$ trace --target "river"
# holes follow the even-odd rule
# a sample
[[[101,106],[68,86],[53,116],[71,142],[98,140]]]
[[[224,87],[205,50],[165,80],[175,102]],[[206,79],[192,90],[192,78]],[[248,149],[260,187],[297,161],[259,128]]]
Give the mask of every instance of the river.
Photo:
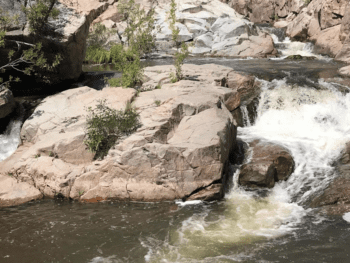
[[[287,38],[274,35],[274,39],[282,54],[281,58],[275,59],[189,58],[186,63],[201,64],[213,63],[228,66],[238,71],[254,74],[262,84],[262,91],[255,105],[255,112],[248,112],[248,108],[242,107],[245,126],[238,128],[238,139],[247,142],[258,139],[279,144],[289,149],[295,161],[295,171],[286,182],[278,182],[273,189],[264,191],[248,191],[237,184],[239,165],[234,165],[233,185],[223,200],[206,203],[198,201],[149,203],[133,202],[110,202],[94,204],[85,204],[61,199],[36,201],[19,206],[0,209],[0,262],[202,262],[349,262],[350,223],[347,214],[343,216],[326,216],[307,206],[310,199],[321,192],[337,175],[332,164],[350,138],[350,99],[349,88],[336,73],[341,65],[328,58],[317,55],[315,60],[292,61],[284,59],[286,55],[297,54],[313,56],[311,44],[292,42]],[[18,145],[21,120],[12,120],[4,134],[0,135],[0,160],[11,154]],[[85,68],[87,79],[83,84],[101,88],[103,76],[119,75],[112,70]],[[145,65],[172,64],[172,59],[144,60]],[[249,159],[249,151],[245,160]]]

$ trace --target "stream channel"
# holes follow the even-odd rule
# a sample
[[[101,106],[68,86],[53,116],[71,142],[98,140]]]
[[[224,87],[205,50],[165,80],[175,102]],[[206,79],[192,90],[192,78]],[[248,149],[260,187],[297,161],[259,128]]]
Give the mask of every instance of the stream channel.
[[[275,43],[283,56],[276,59],[190,58],[185,63],[200,64],[214,63],[227,66],[241,72],[251,73],[262,82],[262,91],[255,105],[255,112],[249,112],[243,106],[244,127],[238,127],[238,139],[247,142],[258,139],[279,144],[289,149],[295,161],[295,171],[287,181],[276,183],[275,187],[262,193],[258,191],[247,191],[237,184],[239,165],[235,165],[232,187],[222,201],[209,202],[165,202],[153,203],[131,202],[111,202],[88,204],[65,200],[41,200],[14,207],[0,208],[0,262],[202,262],[349,262],[350,224],[348,215],[338,216],[326,216],[307,206],[310,199],[321,192],[337,175],[332,164],[350,138],[350,85],[337,75],[337,70],[344,65],[328,58],[313,54],[311,44],[292,42],[288,39],[274,36]],[[0,138],[0,161],[15,151],[19,141],[21,118],[12,121]],[[119,76],[112,70],[84,67],[86,80],[79,84],[99,88],[103,86],[103,76]],[[293,54],[316,56],[314,60],[287,61],[284,57]],[[172,59],[145,60],[146,65],[172,65]],[[245,161],[250,158],[248,152]]]

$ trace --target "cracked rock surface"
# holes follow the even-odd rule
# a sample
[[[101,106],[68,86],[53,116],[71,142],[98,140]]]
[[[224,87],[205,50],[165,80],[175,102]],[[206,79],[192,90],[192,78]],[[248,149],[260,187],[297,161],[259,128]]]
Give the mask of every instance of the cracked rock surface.
[[[187,78],[176,83],[170,83],[168,76],[173,66],[160,66],[145,68],[145,74],[148,80],[144,85],[149,91],[141,92],[136,98],[136,90],[111,87],[99,91],[86,87],[68,90],[46,98],[22,127],[21,136],[23,142],[14,154],[0,164],[0,173],[7,178],[9,173],[20,183],[24,183],[39,190],[42,196],[53,197],[59,194],[67,198],[79,199],[83,201],[97,201],[109,199],[151,201],[185,199],[196,193],[198,199],[208,200],[208,195],[218,198],[222,195],[222,180],[229,154],[235,143],[236,135],[236,126],[231,114],[224,102],[237,96],[237,89],[220,86],[227,81],[232,69],[222,66],[211,64],[209,65],[184,65],[183,70]],[[99,99],[106,99],[108,106],[117,109],[123,109],[128,101],[132,101],[140,115],[141,126],[130,136],[121,138],[102,160],[93,160],[94,154],[88,151],[84,143],[87,106],[94,107]],[[154,89],[158,84],[162,84],[160,89]],[[5,201],[2,195],[0,200]]]

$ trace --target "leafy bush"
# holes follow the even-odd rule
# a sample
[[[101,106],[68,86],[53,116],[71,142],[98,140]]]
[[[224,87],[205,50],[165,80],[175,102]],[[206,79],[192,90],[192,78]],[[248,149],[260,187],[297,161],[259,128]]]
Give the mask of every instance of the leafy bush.
[[[89,148],[90,151],[95,152],[95,159],[105,157],[110,149],[123,134],[129,134],[134,131],[140,126],[139,115],[129,102],[124,110],[117,110],[110,108],[106,105],[106,100],[99,100],[95,109],[87,108],[88,114],[86,121],[86,130],[87,138],[84,142]]]
[[[36,34],[45,32],[48,26],[47,22],[49,17],[53,19],[57,18],[59,14],[59,10],[56,8],[54,8],[55,3],[56,5],[57,0],[37,0],[35,4],[33,5],[32,6],[29,2],[29,7],[26,7],[22,6],[22,9],[24,13],[25,13],[29,23],[29,28],[30,32],[36,33]]]
[[[124,15],[127,25],[124,34],[126,37],[127,46],[137,53],[141,57],[150,52],[154,49],[155,45],[155,34],[152,32],[154,28],[154,8],[150,9],[148,13],[146,14],[144,9],[140,9],[140,4],[135,4],[135,0],[121,0],[118,5],[118,9],[120,13]]]
[[[5,40],[5,34],[14,24],[18,24],[18,16],[11,16],[0,8],[0,48],[5,46],[5,42],[13,43],[17,45],[17,50],[10,50],[8,54],[8,62],[4,63],[0,68],[0,73],[5,73],[6,69],[12,69],[18,71],[18,75],[23,73],[30,76],[34,71],[36,75],[39,75],[38,70],[42,71],[40,77],[46,82],[51,82],[46,71],[53,71],[62,59],[60,54],[57,54],[50,59],[46,56],[42,50],[42,44],[40,43],[33,44],[14,40]],[[48,32],[49,23],[47,23],[48,18],[56,19],[59,13],[58,9],[54,8],[54,6],[57,0],[38,0],[33,4],[28,4],[29,8],[22,5],[22,9],[25,13],[29,22],[29,29],[34,35],[40,35],[44,32]],[[21,79],[17,76],[14,78],[11,74],[6,81],[0,77],[0,89],[4,87],[9,87],[10,83],[14,81],[18,82]],[[23,69],[24,65],[28,65],[27,67]]]

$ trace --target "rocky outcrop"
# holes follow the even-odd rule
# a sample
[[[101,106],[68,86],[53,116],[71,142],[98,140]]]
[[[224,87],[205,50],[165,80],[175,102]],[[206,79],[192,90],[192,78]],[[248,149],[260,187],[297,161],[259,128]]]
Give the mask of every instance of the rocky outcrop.
[[[277,18],[285,18],[292,13],[296,14],[300,12],[302,8],[305,4],[303,0],[292,0],[288,1],[284,0],[222,0],[222,2],[226,3],[240,14],[248,18],[251,22],[258,23],[269,23],[273,22]]]
[[[313,207],[321,207],[323,211],[329,214],[335,214],[339,215],[350,211],[350,148],[350,143],[347,143],[345,148],[342,153],[339,159],[335,163],[335,167],[336,171],[339,175],[326,189],[321,195],[317,197],[312,200],[310,206]]]
[[[5,88],[2,89],[2,91],[0,87],[0,119],[5,117],[9,115],[14,109],[15,107],[15,103],[14,98],[12,93],[9,89]]]
[[[306,41],[306,40],[315,42],[315,51],[319,53],[329,55],[336,58],[338,60],[347,61],[349,58],[347,46],[344,43],[348,22],[346,9],[349,9],[348,5],[348,1],[342,0],[339,1],[331,0],[324,1],[320,0],[313,0],[307,7],[303,9],[293,21],[288,24],[286,32],[291,38],[302,41]]]
[[[256,140],[248,144],[250,145],[251,157],[249,162],[241,166],[239,177],[239,182],[241,185],[255,188],[258,187],[265,187],[272,188],[276,182],[283,180],[287,180],[294,170],[294,162],[292,157],[287,149],[281,146],[269,143]]]
[[[0,170],[3,175],[10,173],[19,181],[35,186],[44,196],[53,197],[58,194],[71,198],[88,201],[112,199],[152,201],[150,200],[170,200],[191,198],[192,194],[196,194],[195,198],[208,200],[222,196],[222,179],[230,151],[235,144],[236,130],[233,118],[223,102],[235,95],[236,91],[222,86],[232,69],[216,65],[184,65],[183,70],[189,78],[173,84],[169,84],[169,74],[173,67],[159,66],[144,69],[148,80],[144,85],[149,91],[140,93],[137,98],[135,89],[108,88],[98,91],[85,87],[65,91],[45,99],[23,126],[21,136],[24,142],[13,155],[1,163]],[[125,102],[135,99],[134,104],[140,114],[141,127],[132,135],[121,139],[109,152],[105,159],[93,161],[93,156],[84,145],[85,108],[96,105],[96,99],[106,99],[109,106],[118,109],[125,108]],[[162,89],[153,89],[160,84]]]
[[[274,46],[272,38],[267,34],[261,31],[231,8],[225,4],[217,0],[212,1],[206,0],[199,3],[192,0],[176,0],[177,8],[177,21],[176,25],[179,29],[178,41],[193,41],[194,46],[189,49],[193,55],[227,56],[250,57],[267,57],[274,56],[278,53]],[[171,37],[172,33],[169,27],[168,16],[170,5],[168,1],[147,2],[143,1],[137,1],[146,11],[154,6],[156,14],[155,27],[159,27],[159,31],[155,30],[157,50],[167,54],[171,54],[175,53],[174,44]],[[107,11],[97,18],[94,22],[100,22],[110,28],[117,28],[118,35],[122,35],[126,26],[124,21],[122,21],[117,9],[117,3],[107,9]]]
[[[18,182],[14,177],[13,179],[12,174],[6,175],[0,175],[0,207],[4,207],[13,206],[28,202],[34,200],[42,198],[42,195],[40,191],[31,185],[24,182]]]

